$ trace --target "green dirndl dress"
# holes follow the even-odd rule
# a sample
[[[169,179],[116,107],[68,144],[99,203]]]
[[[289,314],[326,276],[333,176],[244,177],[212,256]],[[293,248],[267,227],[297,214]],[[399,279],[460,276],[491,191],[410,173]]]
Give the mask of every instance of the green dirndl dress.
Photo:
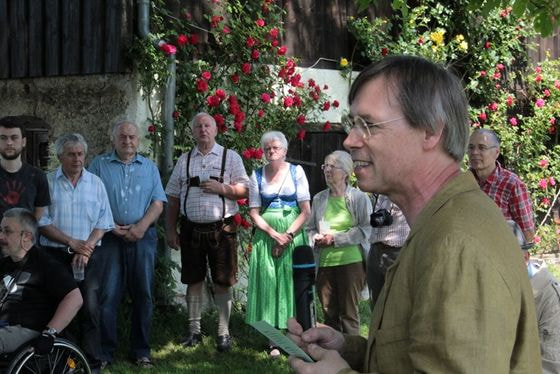
[[[292,270],[292,255],[295,247],[308,244],[304,230],[299,230],[292,241],[279,257],[272,257],[272,249],[276,242],[258,228],[253,236],[250,262],[246,319],[247,323],[263,320],[275,327],[283,329],[287,328],[287,320],[295,315],[295,307]],[[293,207],[269,208],[262,215],[263,219],[273,228],[280,233],[286,232],[289,227],[300,213],[299,206]]]

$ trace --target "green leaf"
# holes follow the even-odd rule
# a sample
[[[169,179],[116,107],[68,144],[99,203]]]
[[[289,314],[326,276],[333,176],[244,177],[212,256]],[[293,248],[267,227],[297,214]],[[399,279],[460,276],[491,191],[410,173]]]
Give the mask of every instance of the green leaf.
[[[529,0],[515,0],[512,7],[513,7],[513,14],[517,17],[521,17],[524,13],[527,7],[528,1]]]
[[[377,1],[378,0],[355,0],[355,3],[357,8],[357,12],[360,13],[361,13],[367,10],[370,5],[376,5]]]
[[[553,30],[553,26],[552,21],[548,14],[544,13],[540,13],[535,19],[534,24],[535,29],[543,36],[545,37],[551,35]]]

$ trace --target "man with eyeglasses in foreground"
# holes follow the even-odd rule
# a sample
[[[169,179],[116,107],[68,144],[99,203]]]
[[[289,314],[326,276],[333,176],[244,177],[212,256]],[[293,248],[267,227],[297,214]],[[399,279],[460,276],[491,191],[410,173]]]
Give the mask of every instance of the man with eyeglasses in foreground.
[[[354,80],[349,96],[351,122],[344,145],[351,152],[360,190],[385,194],[401,208],[411,228],[410,234],[393,266],[388,269],[384,286],[372,314],[368,338],[344,335],[325,325],[304,331],[294,318],[289,321],[289,337],[306,351],[317,362],[309,363],[290,357],[290,365],[299,373],[347,373],[352,371],[386,373],[508,373],[541,373],[538,336],[532,292],[517,242],[499,210],[483,193],[470,172],[462,173],[460,167],[469,137],[467,102],[460,81],[442,67],[422,58],[407,56],[391,56],[369,66]]]
[[[6,211],[0,224],[0,246],[5,257],[0,260],[0,353],[11,353],[25,343],[38,337],[35,343],[35,353],[46,354],[52,349],[55,336],[67,326],[77,313],[83,302],[79,288],[69,272],[64,269],[63,265],[51,258],[46,252],[35,245],[37,240],[37,221],[31,212],[22,208],[13,208]]]
[[[480,187],[498,206],[507,220],[512,220],[518,224],[528,242],[532,242],[535,230],[534,217],[529,193],[523,181],[514,173],[502,167],[498,160],[500,153],[500,141],[496,133],[492,130],[481,128],[474,131],[469,139],[468,152],[470,168],[478,182]]]

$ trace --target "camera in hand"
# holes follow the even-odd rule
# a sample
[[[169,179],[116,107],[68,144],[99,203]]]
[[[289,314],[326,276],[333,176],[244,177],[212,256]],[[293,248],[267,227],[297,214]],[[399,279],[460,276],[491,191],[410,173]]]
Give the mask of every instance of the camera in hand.
[[[377,211],[376,211],[370,215],[370,225],[373,227],[379,227],[388,226],[392,224],[393,222],[393,218],[390,212],[386,209],[381,209]]]

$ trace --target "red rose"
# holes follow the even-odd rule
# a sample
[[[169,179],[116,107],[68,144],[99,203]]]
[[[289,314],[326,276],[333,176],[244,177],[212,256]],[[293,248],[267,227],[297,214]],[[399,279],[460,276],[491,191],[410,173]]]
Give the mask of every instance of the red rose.
[[[214,95],[210,95],[212,96],[207,97],[207,102],[210,107],[215,107],[219,106],[221,101],[219,97]]]
[[[294,106],[299,107],[302,105],[302,101],[300,97],[296,94],[293,96]]]
[[[247,205],[247,203],[248,199],[246,198],[242,198],[244,199],[239,199],[238,198],[237,203],[239,206],[243,206]]]
[[[485,112],[481,112],[478,116],[478,118],[479,118],[481,122],[483,122],[487,120],[487,116]]]
[[[197,79],[196,83],[196,87],[198,92],[204,92],[208,90],[208,85],[206,81],[202,79]]]
[[[259,109],[257,114],[259,118],[262,118],[264,116],[265,112],[263,109]]]
[[[324,111],[328,111],[330,108],[330,102],[326,101],[323,105],[322,110]]]
[[[161,50],[167,55],[172,55],[176,54],[176,48],[174,45],[167,43],[162,43],[160,46],[160,50]]]
[[[329,88],[329,87],[326,83],[323,87],[323,90],[328,90]]]
[[[293,104],[293,98],[291,97],[284,97],[283,102],[283,106],[286,108],[288,108],[292,106]]]
[[[219,126],[223,126],[225,123],[225,118],[220,114],[214,114],[213,117],[216,122],[217,125]]]
[[[228,26],[224,26],[223,28],[223,32],[226,34],[229,34],[231,31]]]
[[[202,72],[201,76],[204,80],[208,81],[210,80],[212,76],[210,72],[209,71],[205,71],[203,72]]]
[[[320,94],[321,92],[321,87],[320,89],[319,85],[316,85],[314,88],[314,89],[316,92],[316,93]]]
[[[316,84],[314,80],[313,79],[309,79],[308,82],[308,86],[310,87],[314,87]]]
[[[536,76],[535,79],[536,82],[540,82],[542,81],[542,77],[540,74]]]
[[[493,78],[496,79],[500,79],[501,77],[501,73],[498,71],[497,71],[493,74]]]
[[[314,101],[318,101],[319,99],[319,95],[315,92],[310,92],[310,96],[312,97]]]
[[[197,45],[199,42],[199,38],[197,34],[194,34],[190,35],[190,43],[193,45]]]
[[[306,132],[304,129],[300,129],[297,134],[297,138],[300,140],[303,140],[305,138]]]
[[[241,222],[241,226],[245,229],[247,229],[251,227],[251,224],[245,219],[244,218]]]
[[[508,96],[506,100],[506,104],[509,108],[510,107],[513,105],[513,98],[510,96]]]
[[[243,127],[244,126],[240,123],[234,123],[234,127],[237,132],[240,133],[242,131]]]
[[[285,46],[280,46],[282,47],[278,48],[277,53],[279,55],[285,55],[285,54],[287,51],[287,47]]]
[[[233,220],[236,225],[240,225],[242,220],[241,214],[237,213],[233,216]]]
[[[274,39],[276,39],[278,37],[279,31],[277,28],[272,28],[269,32],[269,36]]]
[[[264,151],[260,148],[256,149],[255,149],[253,153],[253,157],[256,159],[261,159],[263,155]]]
[[[242,152],[242,157],[247,160],[250,160],[252,157],[252,153],[251,149],[247,149]]]
[[[212,16],[211,19],[211,26],[212,28],[216,28],[220,22],[224,19],[223,16]]]
[[[261,100],[265,103],[269,103],[271,100],[271,98],[269,94],[267,93],[262,93],[261,96]]]
[[[152,123],[150,126],[149,124],[147,131],[150,133],[155,133],[156,129],[156,128]]]
[[[298,116],[296,120],[299,125],[304,125],[305,123],[305,116],[302,114]]]
[[[423,45],[425,42],[423,38],[421,37],[420,37],[417,42],[418,42],[419,45]]]
[[[506,69],[504,68],[506,67],[502,64],[500,63],[496,65],[496,68],[501,71],[502,70]]]
[[[265,21],[263,19],[260,19],[256,20],[256,25],[260,27],[264,27],[265,25]]]
[[[488,109],[492,111],[497,111],[498,107],[498,104],[495,102],[491,102],[493,103],[488,104]]]
[[[329,121],[326,121],[323,127],[323,132],[327,132],[330,131],[331,127],[331,125]]]
[[[226,96],[226,94],[224,90],[222,89],[218,89],[215,91],[215,95],[221,99],[219,100],[224,100]]]
[[[332,105],[336,108],[340,107],[339,106],[339,102],[336,100],[335,99],[332,103]]]
[[[183,34],[179,34],[177,38],[177,45],[180,47],[184,46],[188,44],[188,37],[185,35]]]
[[[388,53],[389,52],[387,48],[385,47],[381,49],[381,54],[382,56],[386,56]]]
[[[176,121],[179,118],[180,114],[178,111],[173,111],[172,116]]]
[[[250,63],[246,62],[247,63],[243,63],[242,67],[242,71],[245,75],[249,75],[251,73],[252,67]]]
[[[247,47],[252,48],[256,43],[255,39],[251,38],[253,37],[248,37],[246,41],[246,43]]]
[[[251,54],[251,58],[255,60],[258,60],[260,56],[260,52],[259,51],[255,49],[256,50],[252,50]]]
[[[231,81],[235,84],[239,83],[240,78],[238,74],[232,74],[230,77]]]
[[[491,44],[490,41],[486,41],[484,45],[484,48],[487,49],[491,48]]]
[[[271,44],[272,47],[277,47],[279,45],[279,41],[276,39],[272,41]]]

